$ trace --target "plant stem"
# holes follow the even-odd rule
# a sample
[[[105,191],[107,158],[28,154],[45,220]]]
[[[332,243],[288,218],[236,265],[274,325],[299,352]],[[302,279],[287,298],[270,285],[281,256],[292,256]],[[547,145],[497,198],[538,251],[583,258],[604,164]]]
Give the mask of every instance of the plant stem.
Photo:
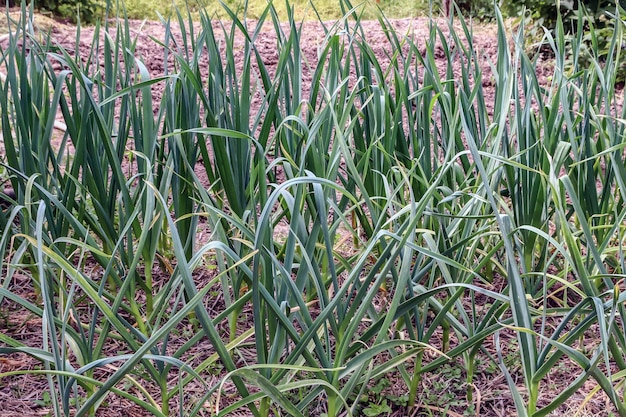
[[[410,387],[408,405],[410,407],[414,407],[415,405],[418,387],[421,380],[421,372],[423,360],[423,351],[420,351],[417,355],[415,359],[415,364],[414,368],[413,377],[411,380]]]

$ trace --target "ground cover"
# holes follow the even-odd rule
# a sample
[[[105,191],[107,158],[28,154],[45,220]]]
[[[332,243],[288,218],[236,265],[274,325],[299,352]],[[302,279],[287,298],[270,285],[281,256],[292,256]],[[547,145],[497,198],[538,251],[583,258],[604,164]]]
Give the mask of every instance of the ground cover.
[[[526,55],[523,28],[498,24],[470,28],[461,21],[429,18],[363,21],[353,12],[337,23],[281,22],[269,7],[253,21],[188,20],[183,13],[171,22],[110,21],[97,27],[52,26],[49,34],[33,29],[25,12],[2,45],[2,148],[0,175],[5,192],[1,214],[0,395],[5,415],[215,415],[624,415],[623,250],[624,120],[610,55],[587,67],[576,66],[581,34],[566,45],[563,34],[543,39],[555,56]],[[617,32],[611,52],[621,51]]]

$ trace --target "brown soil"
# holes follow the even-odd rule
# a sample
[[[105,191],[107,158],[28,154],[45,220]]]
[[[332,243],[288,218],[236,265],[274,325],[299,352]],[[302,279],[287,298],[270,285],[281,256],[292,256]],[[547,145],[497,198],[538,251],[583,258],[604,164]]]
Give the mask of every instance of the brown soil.
[[[424,375],[418,392],[418,407],[409,411],[400,401],[387,401],[394,410],[388,415],[401,416],[455,415],[510,416],[516,415],[511,396],[503,375],[485,354],[480,354],[474,382],[473,408],[469,410],[466,398],[466,387],[461,357],[456,359],[439,371]],[[52,412],[44,393],[49,389],[45,377],[27,374],[0,378],[0,416],[45,416]],[[42,345],[41,320],[5,299],[0,306],[0,331],[34,348]],[[164,31],[162,24],[155,22],[132,22],[132,34],[137,37],[136,57],[143,61],[154,76],[162,75],[165,67],[162,48],[152,39],[162,39]],[[608,416],[614,409],[602,393],[587,397],[597,385],[591,380],[564,406],[553,415]],[[495,60],[497,44],[494,26],[476,26],[473,41],[476,48],[485,57],[483,83],[489,105],[493,107],[494,84],[487,60]],[[555,396],[573,380],[578,372],[577,366],[563,360],[543,385],[541,397],[547,400]],[[324,36],[319,23],[306,23],[303,29],[301,43],[304,59],[313,66],[317,58],[318,48]],[[120,397],[108,396],[104,406],[97,411],[97,416],[144,416],[148,414]],[[363,28],[383,67],[389,64],[387,39],[377,22],[363,22]],[[0,373],[41,369],[40,362],[23,354],[0,355]],[[260,35],[256,45],[266,66],[272,70],[277,66],[276,34],[268,29]],[[428,36],[428,20],[423,18],[392,21],[398,33],[411,33],[422,47]],[[32,301],[37,300],[30,277],[16,275],[10,284],[10,290]],[[74,28],[61,25],[51,27],[54,39],[70,51],[74,49],[76,33]],[[197,364],[215,352],[207,341],[200,341],[182,361]],[[392,374],[387,379],[388,383],[383,392],[390,396],[401,397],[409,392],[400,378]],[[514,362],[517,358],[514,338],[504,333],[501,337],[505,359]],[[93,28],[82,28],[79,48],[80,54],[85,56],[90,52]],[[202,374],[209,387],[225,375],[219,366]],[[181,346],[197,330],[191,326],[180,330],[180,339],[172,342],[172,346]],[[246,364],[254,357],[252,349],[243,347],[237,351],[239,363]],[[234,400],[235,390],[231,384],[226,384],[222,397],[223,405]],[[204,388],[198,385],[188,387],[188,401],[202,397]],[[196,277],[199,288],[212,278],[211,268],[199,272]],[[224,306],[218,295],[214,295],[205,301],[217,313]],[[303,77],[306,98],[310,89],[311,71],[304,70]],[[169,278],[169,274],[157,269],[155,285],[159,285]],[[113,355],[118,354],[117,344],[113,341],[106,349]],[[443,69],[445,58],[441,49],[435,57]],[[243,40],[239,38],[236,51],[240,58],[243,53]],[[157,86],[152,90],[157,103],[163,87]],[[496,356],[491,338],[486,345],[486,350]],[[244,312],[240,318],[244,321],[251,321],[251,312]],[[213,400],[208,403],[205,415],[210,415]],[[221,328],[225,336],[229,330],[225,322]],[[156,387],[146,386],[150,392],[157,392]],[[514,378],[519,378],[522,370],[518,369]],[[260,105],[256,99],[252,112]],[[374,401],[377,397],[372,394],[369,401]],[[440,26],[445,27],[445,21],[439,21]],[[322,409],[311,411],[316,415]],[[240,415],[247,415],[242,409]]]

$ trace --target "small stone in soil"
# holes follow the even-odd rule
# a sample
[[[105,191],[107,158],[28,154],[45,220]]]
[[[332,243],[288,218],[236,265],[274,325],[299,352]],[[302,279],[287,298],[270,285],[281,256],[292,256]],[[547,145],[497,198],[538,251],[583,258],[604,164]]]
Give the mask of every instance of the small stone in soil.
[[[11,200],[15,200],[16,196],[15,191],[11,188],[6,188],[2,191],[3,195],[0,194],[0,208],[6,208],[10,207],[12,203]]]

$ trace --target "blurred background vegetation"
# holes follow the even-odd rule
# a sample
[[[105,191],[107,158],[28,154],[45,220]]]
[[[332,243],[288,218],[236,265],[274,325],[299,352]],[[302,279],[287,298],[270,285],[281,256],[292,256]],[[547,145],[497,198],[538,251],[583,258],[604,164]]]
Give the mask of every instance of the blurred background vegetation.
[[[464,15],[483,21],[494,20],[494,6],[496,2],[507,17],[517,17],[523,15],[540,25],[550,27],[554,26],[558,8],[567,21],[574,21],[580,2],[594,21],[603,14],[615,12],[616,4],[615,0],[585,0],[581,2],[574,0],[501,0],[497,2],[490,0],[458,0],[457,4]],[[156,19],[158,15],[170,16],[177,7],[184,9],[189,8],[192,13],[203,9],[210,15],[215,15],[224,18],[219,0],[127,0],[118,2],[119,8],[124,10],[130,19]],[[91,23],[106,13],[105,1],[99,0],[35,0],[35,5],[40,11],[75,23],[79,15],[82,23]],[[367,5],[363,11],[365,19],[375,18],[380,8],[386,17],[393,18],[409,17],[428,14],[429,10],[442,9],[442,0],[415,0],[409,1],[387,0],[366,0]],[[273,3],[283,20],[287,19],[287,2],[294,10],[294,18],[299,19],[317,20],[318,16],[325,20],[334,20],[342,17],[343,13],[336,0],[292,0],[288,2],[280,1]],[[247,10],[247,18],[257,18],[267,5],[267,0],[222,0],[231,9]],[[21,0],[9,0],[10,5],[18,5]],[[626,6],[626,0],[619,0],[621,7]],[[355,6],[362,3],[359,1],[352,1]]]

